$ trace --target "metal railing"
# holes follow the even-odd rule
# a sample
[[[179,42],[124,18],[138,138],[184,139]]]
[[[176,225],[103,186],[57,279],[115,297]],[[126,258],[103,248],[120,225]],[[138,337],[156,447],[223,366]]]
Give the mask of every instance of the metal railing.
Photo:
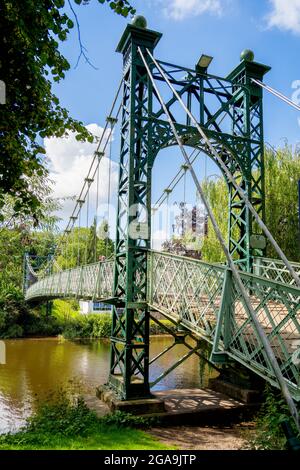
[[[276,386],[277,381],[242,295],[228,267],[224,265],[213,264],[160,252],[148,251],[148,303],[150,307],[177,322],[213,345],[213,357],[221,356],[238,361]],[[294,398],[300,400],[300,289],[292,285],[294,281],[279,261],[257,258],[254,262],[254,274],[241,273],[241,278],[259,322],[265,332],[275,355],[283,376]],[[57,298],[111,299],[113,295],[113,281],[114,259],[107,261],[71,269],[54,274],[36,282],[26,292],[26,300]],[[300,265],[295,265],[295,270],[300,270]]]
[[[114,260],[109,260],[62,271],[44,278],[38,281],[27,289],[25,296],[26,300],[53,298],[74,298],[97,299],[106,299],[112,297],[113,283]]]
[[[272,258],[255,257],[253,260],[253,273],[257,276],[264,277],[264,278],[285,284],[291,285],[295,285],[295,281],[288,270],[284,264],[281,260],[271,259]],[[293,268],[296,273],[300,277],[300,263],[291,263]]]

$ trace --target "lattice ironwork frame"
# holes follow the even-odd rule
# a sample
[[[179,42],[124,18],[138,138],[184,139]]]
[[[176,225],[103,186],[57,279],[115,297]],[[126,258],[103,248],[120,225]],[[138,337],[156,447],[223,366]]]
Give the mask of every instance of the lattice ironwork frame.
[[[161,36],[160,33],[128,25],[116,50],[123,54],[123,91],[120,164],[117,219],[114,285],[114,296],[116,300],[113,309],[111,361],[109,383],[123,399],[129,399],[149,395],[149,312],[147,303],[148,267],[147,251],[150,247],[151,221],[151,183],[152,169],[156,156],[161,149],[176,144],[175,138],[138,52],[139,46],[143,52],[156,81],[162,79],[147,53],[147,48],[152,53]],[[268,68],[260,64],[252,64],[252,70],[245,61],[228,78],[219,78],[200,71],[160,62],[169,78],[189,107],[194,112],[213,145],[238,183],[242,185],[260,214],[264,215],[262,109],[262,92],[250,83],[251,76],[262,79]],[[253,252],[250,247],[250,238],[252,234],[252,219],[244,203],[229,184],[229,246],[231,253],[243,269],[250,271]],[[209,150],[188,118],[178,117],[178,103],[172,94],[165,102],[184,145],[201,149],[213,158]],[[131,229],[141,223],[147,227],[148,234],[132,237]],[[138,383],[136,378],[137,372],[141,378]]]
[[[225,79],[208,74],[164,62],[158,61],[161,66],[178,93],[195,116],[217,152],[224,162],[236,181],[243,189],[258,213],[264,221],[265,215],[264,170],[263,113],[262,101],[263,97],[261,88],[253,85],[252,78],[263,77],[271,68],[264,65],[252,62],[244,61]],[[229,219],[228,236],[230,252],[243,269],[250,272],[252,256],[263,254],[251,247],[251,234],[261,234],[260,229],[253,222],[253,216],[232,184],[227,180],[229,191]],[[188,115],[184,126],[178,119],[176,106],[178,102],[173,95],[166,101],[166,105],[173,120],[176,125],[176,129],[184,144],[201,150],[212,158],[219,167],[218,162],[197,131],[191,124]],[[162,120],[163,112],[160,104],[156,104],[154,96],[154,106],[158,109],[153,115],[153,123],[156,148],[154,154],[154,158],[161,148],[177,144],[169,123]],[[164,81],[155,67],[153,73],[155,80]]]
[[[295,279],[291,275],[284,263],[280,260],[273,259],[261,257],[255,257],[253,260],[253,273],[258,276],[263,277],[267,279],[286,284],[294,286],[295,284]],[[292,266],[296,273],[300,278],[300,263],[291,263]]]
[[[256,331],[242,296],[233,280],[231,271],[226,267],[158,252],[149,252],[149,305],[162,313],[167,317],[185,327],[213,345],[211,360],[215,363],[227,363],[234,360],[242,364],[274,385],[279,387],[272,367],[269,363],[263,346]],[[253,308],[261,325],[264,329],[281,369],[284,378],[294,398],[300,401],[300,373],[299,366],[300,344],[300,289],[298,288],[246,273],[241,273],[242,281],[248,293]]]
[[[135,306],[138,316],[131,325],[133,352],[129,372],[135,385],[139,388],[144,373],[145,353],[144,340],[146,333],[146,316],[150,310],[159,311],[173,322],[187,329],[190,335],[203,339],[213,345],[211,361],[219,364],[236,361],[242,364],[274,385],[278,386],[273,370],[267,359],[264,349],[230,270],[225,266],[208,263],[160,252],[147,251],[147,280],[146,311],[143,302]],[[259,268],[259,276],[241,272],[241,278],[260,323],[266,333],[287,384],[294,398],[300,401],[300,373],[299,368],[300,346],[300,289],[288,284],[290,281],[279,260],[264,259],[254,260],[255,271]],[[111,303],[117,302],[113,297],[113,276],[114,260],[110,260],[67,270],[48,276],[33,284],[26,292],[26,299],[35,301],[56,298],[81,298],[102,300]],[[114,370],[121,376],[126,376],[126,350],[123,346],[128,326],[127,311],[119,307],[114,310],[118,316],[111,345]],[[194,353],[199,354],[199,348],[195,346]],[[266,277],[277,277],[277,282]],[[188,357],[188,352],[178,363]],[[173,370],[173,364],[168,370]]]
[[[39,300],[61,298],[71,298],[95,300],[112,300],[113,296],[113,284],[114,260],[109,260],[66,270],[48,276],[36,282],[26,290],[25,298],[27,301],[34,300]]]
[[[115,304],[113,308],[111,355],[109,383],[123,399],[150,396],[149,375],[149,314],[147,302],[147,251],[150,247],[151,215],[151,167],[152,129],[148,118],[152,113],[152,85],[138,53],[138,46],[145,51],[147,47],[152,51],[162,34],[128,25],[116,50],[123,54],[123,75],[124,81],[122,111],[120,163],[116,239],[114,287]],[[146,233],[138,233],[139,224],[146,228]]]

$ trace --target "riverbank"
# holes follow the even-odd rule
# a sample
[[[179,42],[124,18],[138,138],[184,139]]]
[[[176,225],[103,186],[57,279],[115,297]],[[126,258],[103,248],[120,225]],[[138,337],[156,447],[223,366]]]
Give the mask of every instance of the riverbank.
[[[61,390],[39,405],[38,409],[34,415],[27,419],[26,425],[15,434],[0,435],[0,450],[129,450],[157,450],[174,449],[174,446],[164,444],[143,429],[151,424],[144,419],[120,413],[99,417],[92,410],[91,412],[81,397],[70,398],[65,391]]]
[[[0,450],[113,450],[166,450],[170,449],[189,450],[238,450],[246,448],[250,430],[253,432],[254,426],[248,423],[231,426],[174,426],[170,427],[160,426],[159,421],[118,412],[109,415],[101,409],[99,414],[90,409],[87,404],[80,396],[75,395],[70,396],[66,391],[60,390],[41,403],[33,416],[28,419],[25,426],[15,434],[8,434],[0,436]]]
[[[92,339],[109,338],[111,333],[111,327],[112,317],[110,313],[103,313],[83,314],[78,310],[79,306],[77,301],[55,300],[49,312],[44,305],[37,308],[24,310],[21,315],[17,315],[8,321],[0,323],[0,339],[6,339],[48,337],[62,336],[67,339]],[[153,321],[150,321],[150,335],[157,335],[166,334],[164,327],[159,325]],[[159,322],[173,332],[176,330],[176,326],[168,320],[163,319]]]
[[[84,396],[95,396],[96,388],[106,383],[109,375],[110,359],[110,339],[82,339],[78,341],[72,341],[59,337],[50,337],[52,338],[14,339],[4,340],[6,355],[6,364],[0,364],[0,434],[10,431],[14,432],[24,425],[25,418],[36,412],[38,402],[43,399],[49,392],[61,387],[66,388],[73,387]],[[159,389],[166,390],[185,387],[189,388],[206,387],[213,373],[208,367],[201,368],[198,357],[194,354],[159,383]],[[174,362],[178,361],[187,351],[183,345],[178,344],[151,365],[150,374],[150,381],[154,380]],[[175,343],[172,336],[158,335],[151,337],[150,346],[150,358],[155,357]]]

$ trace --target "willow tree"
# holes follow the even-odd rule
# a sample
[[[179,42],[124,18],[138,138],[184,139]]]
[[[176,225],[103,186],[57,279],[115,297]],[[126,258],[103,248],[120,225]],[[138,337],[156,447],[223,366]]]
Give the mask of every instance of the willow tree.
[[[269,229],[280,246],[288,258],[293,261],[300,261],[299,224],[298,191],[298,182],[300,179],[300,154],[298,150],[293,150],[289,145],[276,151],[268,148],[265,153],[266,215],[266,222]],[[225,180],[221,179],[204,183],[204,189],[219,226],[224,238],[227,240],[228,214],[228,190]],[[219,262],[225,260],[224,254],[214,232],[211,222],[208,223],[208,234],[204,241],[202,249],[202,258],[207,261],[214,262]],[[268,243],[267,248],[267,256],[278,258],[272,246]]]

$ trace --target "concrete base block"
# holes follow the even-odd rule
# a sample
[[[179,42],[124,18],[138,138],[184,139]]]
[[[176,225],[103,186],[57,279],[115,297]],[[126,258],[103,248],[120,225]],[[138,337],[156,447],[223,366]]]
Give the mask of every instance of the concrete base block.
[[[160,424],[165,426],[176,425],[227,425],[244,421],[252,418],[254,413],[258,411],[258,405],[253,403],[246,404],[211,389],[185,389],[158,391],[153,393],[153,398],[125,401],[119,400],[111,389],[104,386],[97,388],[97,395],[108,407],[112,411],[118,410],[137,415],[158,419]]]
[[[105,386],[101,386],[97,388],[96,393],[97,397],[107,404],[111,411],[120,411],[137,415],[150,415],[160,413],[165,413],[165,408],[164,401],[156,397],[144,399],[127,400],[120,400],[112,390]]]
[[[242,402],[247,404],[254,403],[260,403],[262,400],[262,390],[256,390],[248,389],[236,384],[232,384],[224,380],[218,378],[216,379],[209,379],[209,388],[214,391],[222,393],[234,399]]]

